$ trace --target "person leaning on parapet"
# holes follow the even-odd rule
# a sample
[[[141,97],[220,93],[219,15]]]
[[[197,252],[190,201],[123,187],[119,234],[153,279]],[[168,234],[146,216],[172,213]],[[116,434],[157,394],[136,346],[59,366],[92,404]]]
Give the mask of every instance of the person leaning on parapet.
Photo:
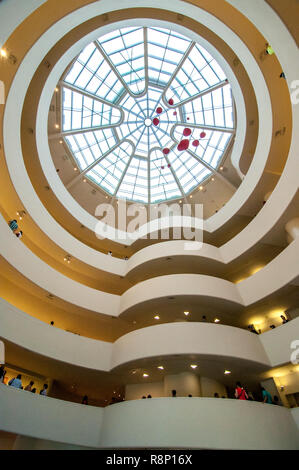
[[[237,382],[236,385],[235,393],[235,397],[239,400],[247,400],[248,398],[248,396],[245,389],[242,386],[240,382]]]
[[[44,384],[43,389],[40,391],[40,395],[47,396],[47,392],[48,386],[47,384]]]
[[[31,393],[32,389],[33,384],[34,386],[34,381],[30,381],[30,383],[26,386],[24,390],[26,391],[30,391]]]
[[[5,376],[6,374],[6,370],[5,370],[3,365],[1,365],[0,368],[0,383],[3,383],[4,381]]]
[[[13,387],[15,388],[22,389],[22,387],[21,374],[20,374],[15,378],[11,379],[8,384],[8,385]]]
[[[270,404],[274,403],[272,401],[272,397],[270,393],[262,387],[262,393],[263,403],[267,403]]]

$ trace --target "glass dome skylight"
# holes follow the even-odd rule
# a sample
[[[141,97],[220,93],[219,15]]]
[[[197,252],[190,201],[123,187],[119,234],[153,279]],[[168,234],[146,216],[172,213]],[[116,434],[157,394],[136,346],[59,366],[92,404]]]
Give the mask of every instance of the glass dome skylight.
[[[82,177],[88,178],[112,196],[145,203],[153,203],[183,197],[216,172],[226,149],[235,131],[231,88],[222,69],[213,57],[200,45],[174,31],[160,28],[127,27],[108,34],[89,44],[74,61],[62,80],[62,134],[77,164]],[[183,151],[179,145],[183,139]]]

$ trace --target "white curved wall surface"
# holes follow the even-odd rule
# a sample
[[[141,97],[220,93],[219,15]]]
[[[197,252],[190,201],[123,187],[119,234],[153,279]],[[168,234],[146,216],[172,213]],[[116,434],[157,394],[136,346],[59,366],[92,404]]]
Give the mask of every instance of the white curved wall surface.
[[[0,430],[26,436],[77,445],[95,447],[99,446],[101,428],[104,409],[91,407],[46,397],[10,387],[4,385],[0,383]]]
[[[61,361],[78,366],[103,371],[109,371],[113,344],[106,342],[80,336],[48,325],[43,322],[31,317],[10,304],[4,300],[0,298],[0,337],[16,344],[24,348],[52,359]]]
[[[297,318],[273,330],[266,332],[259,336],[261,342],[267,354],[270,359],[271,366],[274,367],[291,361],[291,355],[297,350],[297,357],[299,357],[299,316]]]
[[[217,400],[213,398],[170,398],[130,401],[112,405],[103,409],[71,403],[37,395],[0,384],[0,430],[32,437],[81,446],[100,448],[143,448],[230,449],[299,449],[299,441],[298,430],[290,410],[282,407],[252,402],[242,402],[235,400]]]
[[[258,336],[251,333],[245,330],[228,326],[205,323],[185,322],[180,323],[173,323],[158,325],[131,332],[118,339],[114,344],[111,364],[112,368],[129,361],[156,356],[160,356],[178,354],[196,354],[233,357],[268,365],[270,362]]]
[[[186,240],[170,240],[154,244],[144,248],[132,255],[128,261],[127,264],[126,274],[145,263],[156,259],[174,256],[199,257],[211,259],[211,260],[223,263],[219,248],[205,243],[201,244],[200,250],[196,248],[197,245],[195,241],[194,244],[195,250],[185,250]]]
[[[237,284],[238,290],[243,300],[245,305],[250,305],[277,291],[297,278],[299,271],[299,263],[295,261],[299,259],[299,238],[297,238],[269,263],[262,269],[252,276]]]
[[[172,274],[174,275],[161,276],[141,282],[124,292],[121,297],[120,308],[120,313],[124,312],[131,307],[140,303],[155,299],[164,298],[170,296],[204,296],[216,298],[220,298],[226,301],[242,305],[242,300],[237,290],[236,285],[228,281],[218,278],[210,276],[193,274]]]
[[[37,285],[51,293],[71,303],[95,312],[107,314],[113,316],[117,316],[119,309],[119,296],[103,292],[89,287],[79,283],[65,276],[49,266],[32,252],[14,235],[6,222],[0,214],[0,231],[2,235],[1,239],[0,252],[5,259],[20,272]]]
[[[105,447],[144,447],[146,442],[146,448],[178,448],[225,449],[299,449],[299,438],[297,428],[289,410],[281,407],[253,402],[241,402],[237,400],[216,400],[212,398],[186,398],[167,398],[147,400],[130,401],[108,407],[105,410],[101,443]]]
[[[0,17],[0,49],[6,41],[10,35],[32,12],[48,0],[28,0],[20,2],[19,0],[5,0],[1,2],[0,9],[1,16]]]
[[[170,323],[148,327],[131,332],[121,337],[113,343],[106,342],[76,335],[57,328],[52,327],[24,313],[4,300],[0,298],[0,338],[53,360],[57,360],[81,367],[102,371],[109,371],[118,366],[134,360],[164,355],[183,354],[194,354],[238,358],[262,364],[271,367],[281,365],[291,361],[291,342],[299,339],[299,318],[261,335],[255,335],[243,329],[210,323],[194,322]]]

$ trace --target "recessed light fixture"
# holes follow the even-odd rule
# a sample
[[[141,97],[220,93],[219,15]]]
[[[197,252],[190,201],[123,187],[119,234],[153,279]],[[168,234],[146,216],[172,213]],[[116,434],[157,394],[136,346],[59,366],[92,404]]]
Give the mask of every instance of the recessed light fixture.
[[[77,169],[78,168],[74,167],[74,171],[77,171]]]
[[[215,178],[213,177],[210,179],[213,181],[215,181]]]
[[[1,57],[2,57],[6,58],[7,56],[7,52],[3,49],[1,49]]]
[[[194,196],[190,195],[190,199],[192,199],[192,197]]]
[[[55,89],[55,92],[58,92],[59,90],[57,86]]]
[[[214,320],[215,323],[219,323],[220,321],[220,319],[216,318]]]
[[[143,377],[148,377],[149,375],[150,374],[144,373],[143,372]]]
[[[160,318],[159,314],[158,316],[157,314],[154,318],[154,319],[159,320]]]
[[[193,364],[192,364],[189,366],[193,369],[196,369],[197,367],[197,365]]]
[[[227,375],[231,374],[231,371],[227,370],[226,371],[225,369],[224,374]]]
[[[70,264],[71,260],[72,259],[70,255],[65,255],[64,260],[66,262],[69,264]]]
[[[203,190],[203,186],[200,186],[199,189],[200,191]]]
[[[84,178],[83,181],[85,184],[87,180]]]
[[[59,129],[57,128],[59,128],[59,124],[55,124],[55,128]]]
[[[187,317],[190,313],[189,311],[184,311],[184,313]]]
[[[164,368],[165,367],[161,366],[156,367],[161,370],[164,370]]]
[[[61,144],[63,144],[63,141],[61,140],[58,142]]]
[[[223,171],[224,167],[222,166],[220,166],[219,170],[220,168],[220,171]]]

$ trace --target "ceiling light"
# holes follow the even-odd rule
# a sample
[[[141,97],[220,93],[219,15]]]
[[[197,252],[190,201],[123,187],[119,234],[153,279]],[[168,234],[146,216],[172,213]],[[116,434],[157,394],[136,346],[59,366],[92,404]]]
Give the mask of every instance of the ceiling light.
[[[85,184],[87,180],[84,178],[83,181]]]
[[[65,263],[66,261],[69,265],[71,261],[71,256],[69,255],[65,255],[64,259]]]
[[[1,56],[5,58],[7,57],[7,52],[3,49],[1,49]]]
[[[210,179],[213,181],[215,181],[215,178],[213,177]]]
[[[187,317],[190,313],[189,311],[184,311],[184,313]]]
[[[55,124],[55,128],[59,129],[57,128],[59,128],[59,124]]]
[[[154,319],[159,320],[160,319],[159,315],[156,315],[154,318]]]
[[[55,92],[58,92],[59,90],[57,86],[55,89]]]
[[[78,168],[74,167],[74,171],[77,171],[77,169]]]
[[[223,171],[224,167],[222,166],[220,166],[220,171]]]
[[[192,199],[192,195],[190,195],[191,200]]]
[[[215,318],[214,322],[217,323],[221,322],[220,321],[220,319],[216,318]]]
[[[144,373],[143,372],[143,377],[148,377],[149,375],[150,374]]]
[[[231,374],[231,371],[227,370],[226,371],[225,369],[224,374],[227,375]]]
[[[165,367],[161,366],[156,367],[161,370],[164,370],[164,368]]]
[[[61,144],[64,142],[61,140],[58,142]]]
[[[189,366],[193,369],[196,369],[197,367],[197,365],[193,364]]]
[[[203,190],[203,186],[200,186],[199,189],[201,192]]]

